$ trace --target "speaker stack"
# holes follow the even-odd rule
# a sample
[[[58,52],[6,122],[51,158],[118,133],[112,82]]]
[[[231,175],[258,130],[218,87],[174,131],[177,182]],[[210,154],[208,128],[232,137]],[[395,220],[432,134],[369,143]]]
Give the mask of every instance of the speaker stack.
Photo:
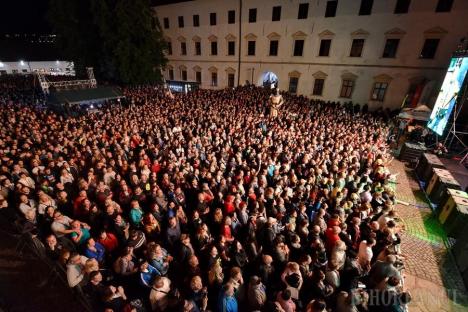
[[[440,205],[442,199],[446,193],[448,189],[452,189],[459,190],[462,188],[458,182],[448,170],[443,169],[433,168],[433,172],[432,177],[426,187],[426,192],[431,202],[437,205]]]
[[[450,195],[440,211],[439,220],[446,232],[447,236],[456,238],[461,236],[464,230],[468,225],[468,194],[460,191],[460,196],[454,196]]]
[[[415,171],[419,180],[424,182],[426,184],[431,178],[433,173],[433,169],[435,168],[440,169],[444,169],[445,167],[444,165],[438,157],[434,154],[427,153],[423,153],[420,157],[417,165],[415,169]]]
[[[406,161],[409,162],[415,161],[428,149],[423,145],[421,144],[409,143],[408,142],[403,145],[399,156],[400,160]]]

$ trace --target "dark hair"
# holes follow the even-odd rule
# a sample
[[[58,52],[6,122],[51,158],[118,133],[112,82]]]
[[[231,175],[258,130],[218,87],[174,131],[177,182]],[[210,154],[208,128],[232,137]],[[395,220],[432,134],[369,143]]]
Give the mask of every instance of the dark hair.
[[[111,299],[114,293],[111,287],[112,286],[107,286],[109,287],[106,287],[103,293],[103,297],[102,295],[104,301],[107,301]]]
[[[291,297],[291,291],[288,289],[286,289],[282,291],[281,296],[283,300],[289,300]]]
[[[95,278],[96,276],[100,274],[100,272],[96,270],[97,271],[91,271],[93,272],[89,273],[89,279],[91,280]]]
[[[389,277],[389,278],[387,282],[387,284],[394,287],[398,285],[400,281],[398,277],[394,276],[393,276]]]
[[[300,278],[299,274],[295,273],[291,274],[286,277],[286,281],[288,284],[289,285],[294,288],[298,288],[300,284]]]
[[[320,300],[315,300],[312,305],[312,307],[314,310],[315,312],[315,310],[320,311],[324,310],[326,307],[326,303],[324,301]]]
[[[403,304],[409,303],[412,299],[412,298],[409,292],[404,292],[400,294],[399,297],[400,302]]]

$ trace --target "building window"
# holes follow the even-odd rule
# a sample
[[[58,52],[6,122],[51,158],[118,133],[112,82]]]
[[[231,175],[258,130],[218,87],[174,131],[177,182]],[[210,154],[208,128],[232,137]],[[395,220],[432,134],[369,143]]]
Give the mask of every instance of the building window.
[[[298,19],[307,19],[308,15],[309,5],[309,3],[300,3],[299,6],[298,15]]]
[[[313,95],[320,96],[323,94],[324,82],[326,80],[322,79],[316,78],[314,82],[313,93]]]
[[[399,43],[400,39],[387,39],[386,42],[383,53],[382,57],[385,58],[395,58]]]
[[[200,25],[199,19],[199,15],[193,15],[193,26],[195,27],[199,27]]]
[[[352,80],[344,80],[343,79],[340,93],[340,97],[345,98],[351,98],[352,93],[354,85],[354,81]]]
[[[228,87],[230,88],[234,88],[234,84],[235,76],[233,73],[229,73],[228,76]]]
[[[425,59],[433,59],[435,55],[440,39],[426,39],[423,46],[420,56],[420,58]]]
[[[174,70],[173,69],[169,69],[169,80],[174,80]]]
[[[439,0],[437,4],[437,6],[435,11],[438,12],[450,12],[453,4],[453,0]]]
[[[235,41],[228,41],[228,55],[231,56],[235,55]]]
[[[228,13],[228,24],[234,24],[235,22],[235,10],[229,10]]]
[[[352,45],[350,53],[350,57],[361,57],[364,43],[365,40],[363,39],[353,39]]]
[[[249,41],[248,42],[248,54],[249,56],[253,56],[255,55],[256,41],[251,40]]]
[[[373,0],[361,0],[361,4],[359,12],[359,15],[371,15],[372,8],[373,4]]]
[[[277,40],[271,40],[270,43],[269,52],[269,56],[277,56],[278,54],[278,49],[279,41]]]
[[[196,43],[195,41],[195,55],[201,55],[201,42],[197,41]]]
[[[249,10],[249,23],[256,23],[257,17],[257,10],[256,8],[252,8],[250,9]]]
[[[295,94],[297,93],[298,83],[299,78],[297,77],[290,77],[289,83],[289,87],[288,90],[291,94]]]
[[[181,73],[181,77],[183,81],[186,81],[187,79],[187,72],[186,70],[182,70]]]
[[[397,0],[396,6],[395,7],[394,14],[401,14],[408,13],[409,8],[411,0]]]
[[[0,77],[2,75],[6,75],[7,73],[7,71],[5,70],[0,70]]]
[[[217,76],[217,72],[212,72],[211,75],[211,86],[216,86],[218,85]]]
[[[218,54],[217,49],[217,41],[212,41],[211,44],[211,55],[216,55]]]
[[[196,71],[195,74],[196,78],[196,82],[200,83],[201,85],[202,79],[201,73],[200,71]]]
[[[181,42],[181,55],[186,55],[187,53],[186,42]]]
[[[301,56],[303,55],[304,41],[305,40],[295,40],[294,43],[294,47],[293,56]]]
[[[280,21],[281,19],[281,6],[274,6],[272,10],[272,21]]]
[[[331,1],[327,1],[325,15],[326,19],[328,17],[335,17],[336,15],[338,1],[337,0],[333,0]]]
[[[167,42],[167,47],[168,55],[172,55],[172,44],[171,42]]]
[[[13,69],[12,72],[12,74],[18,74],[18,70],[17,69]],[[53,70],[54,69],[50,70],[53,71]]]
[[[178,24],[179,28],[184,28],[184,17],[182,16],[178,16]]]
[[[167,29],[169,28],[169,18],[165,17],[163,20],[164,28]]]
[[[372,100],[377,101],[383,102],[385,97],[386,91],[388,87],[388,83],[380,82],[375,82],[373,88],[371,98]]]
[[[331,39],[322,39],[320,43],[319,54],[319,56],[329,56],[331,43]]]
[[[216,13],[210,13],[210,25],[212,26],[216,25]]]

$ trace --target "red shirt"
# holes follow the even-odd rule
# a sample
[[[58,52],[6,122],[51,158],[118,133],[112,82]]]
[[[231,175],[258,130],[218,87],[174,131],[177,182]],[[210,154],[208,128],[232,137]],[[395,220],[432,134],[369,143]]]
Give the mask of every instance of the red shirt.
[[[151,171],[155,173],[158,173],[160,171],[161,167],[159,164],[153,164],[151,168]]]
[[[105,239],[99,239],[99,243],[101,243],[104,247],[107,252],[111,252],[116,249],[118,245],[118,241],[115,235],[111,233],[105,233],[107,234],[107,238]]]
[[[230,226],[226,225],[223,226],[222,234],[225,238],[230,239],[232,238],[231,230]]]
[[[327,250],[331,251],[332,249],[340,239],[338,234],[335,234],[332,227],[330,227],[326,230],[325,234],[326,240],[326,246]]]

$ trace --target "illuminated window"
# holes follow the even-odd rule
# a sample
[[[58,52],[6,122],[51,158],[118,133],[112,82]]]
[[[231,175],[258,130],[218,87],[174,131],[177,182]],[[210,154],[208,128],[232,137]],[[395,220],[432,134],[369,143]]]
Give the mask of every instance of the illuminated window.
[[[343,79],[340,93],[340,97],[345,98],[351,98],[354,86],[354,81],[352,80],[344,80]]]
[[[371,99],[375,101],[384,101],[385,95],[388,87],[388,83],[382,82],[376,82],[374,84],[372,92]]]

